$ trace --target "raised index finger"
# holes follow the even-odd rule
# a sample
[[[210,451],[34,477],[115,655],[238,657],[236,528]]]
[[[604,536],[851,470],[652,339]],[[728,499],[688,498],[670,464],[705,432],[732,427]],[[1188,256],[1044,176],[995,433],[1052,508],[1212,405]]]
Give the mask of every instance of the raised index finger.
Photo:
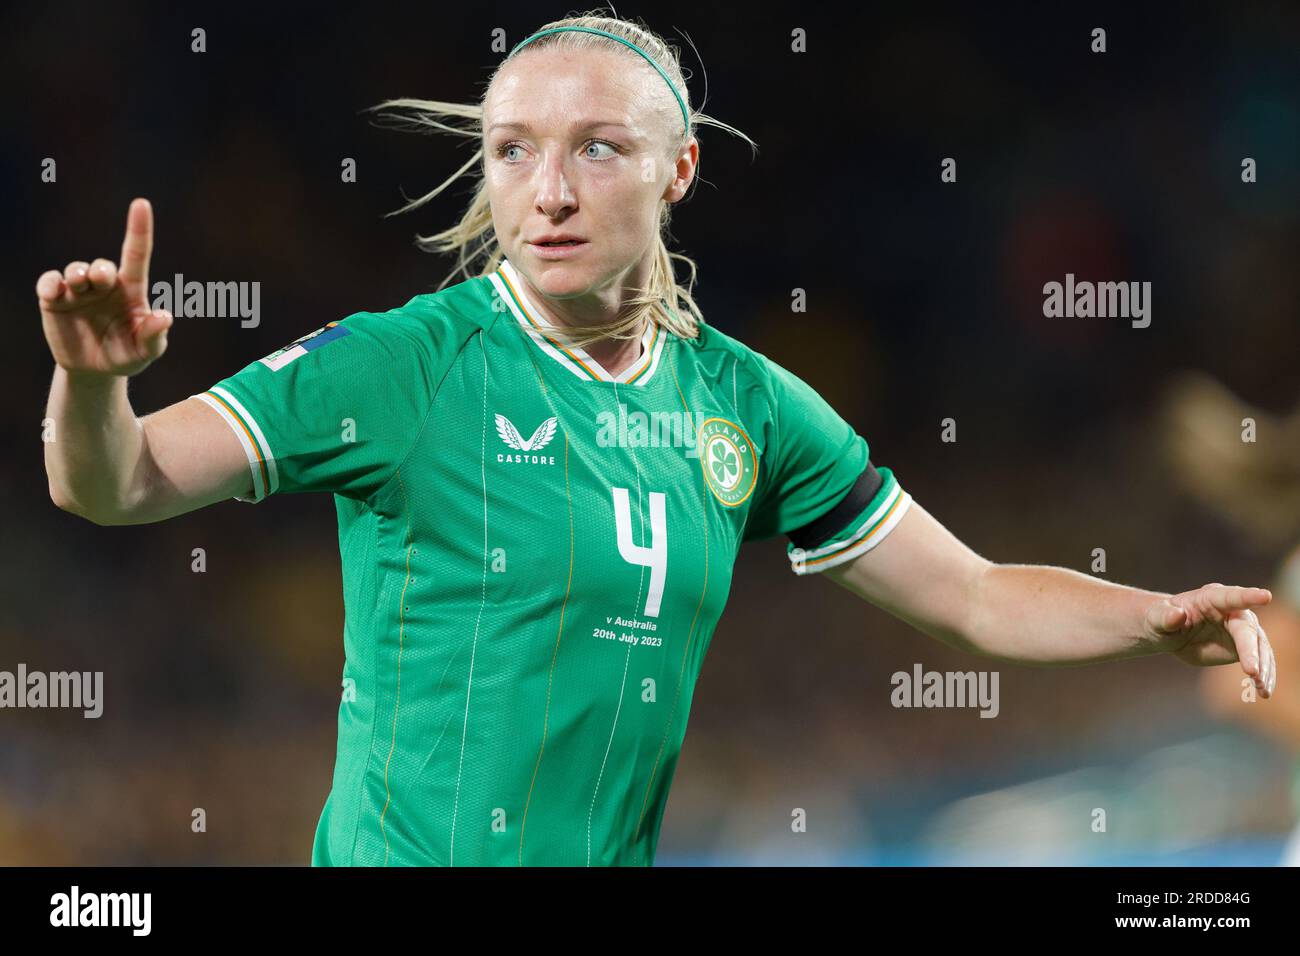
[[[1272,597],[1271,592],[1264,588],[1232,586],[1219,586],[1218,590],[1211,592],[1209,598],[1212,605],[1219,610],[1229,612],[1264,605],[1270,602]]]
[[[122,248],[119,274],[125,284],[143,287],[147,282],[147,278],[153,240],[153,221],[151,205],[147,199],[138,198],[133,200],[129,208],[126,233]]]

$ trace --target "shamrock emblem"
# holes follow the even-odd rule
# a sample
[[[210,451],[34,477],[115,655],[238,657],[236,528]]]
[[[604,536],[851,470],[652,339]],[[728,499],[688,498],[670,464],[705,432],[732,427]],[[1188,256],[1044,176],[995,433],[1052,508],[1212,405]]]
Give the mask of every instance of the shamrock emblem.
[[[713,445],[711,466],[716,479],[724,488],[732,485],[739,473],[739,458],[724,442],[717,442]]]

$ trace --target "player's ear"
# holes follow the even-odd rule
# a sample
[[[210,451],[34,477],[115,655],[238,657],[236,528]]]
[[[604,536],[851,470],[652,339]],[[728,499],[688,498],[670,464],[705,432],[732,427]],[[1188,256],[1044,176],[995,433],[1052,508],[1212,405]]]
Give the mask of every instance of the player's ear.
[[[685,195],[698,170],[699,156],[698,142],[693,134],[686,142],[674,152],[672,159],[674,170],[674,176],[665,190],[662,198],[670,204],[680,201]]]

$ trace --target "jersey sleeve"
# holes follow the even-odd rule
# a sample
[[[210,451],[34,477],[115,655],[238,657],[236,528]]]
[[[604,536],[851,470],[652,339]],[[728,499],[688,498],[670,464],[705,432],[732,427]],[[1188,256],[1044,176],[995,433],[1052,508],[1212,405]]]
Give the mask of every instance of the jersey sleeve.
[[[761,354],[752,352],[760,366],[770,416],[756,494],[757,499],[746,523],[745,540],[756,540],[784,533],[790,540],[786,550],[795,574],[818,573],[853,559],[877,546],[897,525],[911,504],[911,497],[902,488],[889,467],[877,467],[871,462],[868,443],[807,383]]]
[[[217,411],[237,436],[247,456],[252,482],[252,497],[236,496],[238,500],[256,503],[277,492],[332,492],[363,501],[385,485],[412,446],[433,400],[440,357],[425,317],[409,307],[381,313],[360,312],[324,326],[250,364],[195,396]]]

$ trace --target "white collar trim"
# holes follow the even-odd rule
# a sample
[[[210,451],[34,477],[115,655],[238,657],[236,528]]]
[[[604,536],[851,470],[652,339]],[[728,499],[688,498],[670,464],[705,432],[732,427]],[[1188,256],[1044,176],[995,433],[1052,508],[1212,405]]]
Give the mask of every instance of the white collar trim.
[[[503,258],[499,269],[489,276],[500,297],[507,305],[523,329],[542,351],[581,378],[643,386],[651,377],[657,368],[668,335],[657,323],[649,322],[641,340],[642,348],[640,357],[617,376],[611,375],[581,347],[563,344],[563,333],[545,320],[529,298],[523,278],[508,260]]]

